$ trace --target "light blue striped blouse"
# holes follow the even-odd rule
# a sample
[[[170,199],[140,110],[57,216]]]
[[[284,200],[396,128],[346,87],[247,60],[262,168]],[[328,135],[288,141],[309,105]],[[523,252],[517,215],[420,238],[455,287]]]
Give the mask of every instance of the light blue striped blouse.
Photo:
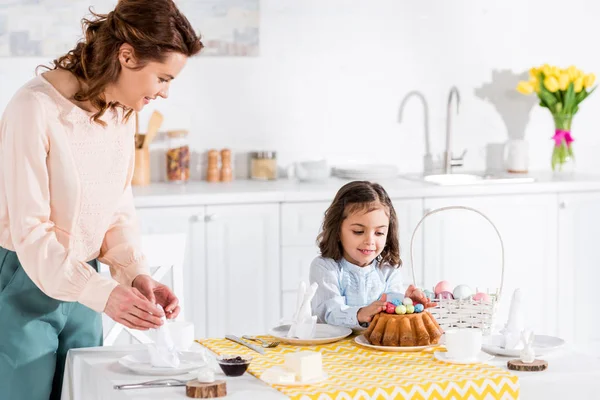
[[[313,315],[317,315],[319,322],[334,325],[340,325],[355,328],[360,327],[357,318],[357,313],[359,309],[372,303],[380,298],[383,293],[404,293],[402,282],[402,275],[399,269],[386,265],[379,268],[376,259],[368,266],[360,267],[351,263],[344,259],[338,261],[328,258],[316,257],[311,264],[309,280],[311,284],[315,281],[319,285],[311,304]]]

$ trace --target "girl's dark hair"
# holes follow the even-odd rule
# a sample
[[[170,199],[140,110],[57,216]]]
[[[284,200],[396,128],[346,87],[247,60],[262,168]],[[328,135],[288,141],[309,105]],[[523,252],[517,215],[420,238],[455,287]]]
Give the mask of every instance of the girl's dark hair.
[[[79,81],[85,82],[86,88],[78,91],[73,98],[78,101],[89,101],[98,111],[91,117],[94,121],[103,124],[100,118],[108,108],[122,107],[126,112],[125,119],[129,118],[133,111],[120,104],[106,102],[103,93],[106,86],[117,81],[121,68],[118,58],[118,52],[122,44],[127,43],[133,47],[135,57],[140,64],[139,69],[143,68],[149,61],[164,62],[169,53],[176,52],[190,57],[200,52],[203,45],[187,18],[180,12],[172,0],[119,0],[114,10],[106,14],[97,14],[90,9],[92,19],[83,18],[82,22],[84,37],[72,50],[52,62],[53,67],[42,66],[48,69],[64,69],[74,74]]]
[[[354,181],[343,186],[337,193],[332,203],[326,211],[321,233],[317,236],[317,243],[323,257],[339,260],[343,258],[343,249],[340,239],[340,233],[343,220],[352,214],[358,211],[370,212],[383,206],[388,214],[389,222],[386,245],[379,257],[380,263],[398,267],[402,265],[400,257],[398,229],[398,221],[394,207],[388,195],[381,185],[365,181]]]

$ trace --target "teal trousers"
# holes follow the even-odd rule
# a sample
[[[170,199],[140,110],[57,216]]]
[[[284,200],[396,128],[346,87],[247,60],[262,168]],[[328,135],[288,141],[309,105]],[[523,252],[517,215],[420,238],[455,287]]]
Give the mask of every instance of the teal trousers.
[[[67,352],[72,348],[102,346],[102,322],[100,314],[76,302],[64,302],[48,297],[32,282],[23,269],[15,253],[0,247],[0,399],[5,400],[59,400],[61,396],[62,383]],[[93,260],[88,263],[97,269],[97,261]]]

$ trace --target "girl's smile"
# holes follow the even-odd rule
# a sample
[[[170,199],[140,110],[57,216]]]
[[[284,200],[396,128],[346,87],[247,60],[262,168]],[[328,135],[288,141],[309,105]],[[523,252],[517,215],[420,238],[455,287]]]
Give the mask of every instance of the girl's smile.
[[[361,267],[371,264],[374,259],[379,256],[385,247],[389,225],[389,217],[386,207],[380,204],[369,204],[365,209],[354,212],[347,216],[342,223],[340,235],[340,239],[343,249],[343,255],[346,260]]]

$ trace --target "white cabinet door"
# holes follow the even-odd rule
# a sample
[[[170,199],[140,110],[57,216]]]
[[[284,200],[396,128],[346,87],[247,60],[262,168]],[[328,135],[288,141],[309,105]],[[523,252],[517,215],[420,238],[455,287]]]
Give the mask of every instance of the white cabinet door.
[[[281,246],[316,246],[316,239],[321,229],[326,209],[330,206],[331,202],[302,202],[298,203],[285,203],[281,205],[282,225]]]
[[[137,210],[142,236],[149,235],[184,235],[186,239],[184,262],[183,266],[184,278],[184,303],[182,310],[185,314],[185,319],[194,323],[196,337],[205,337],[207,324],[206,305],[206,295],[205,236],[204,207],[171,207],[167,208],[143,208]],[[152,249],[153,254],[159,252],[157,258],[164,260],[177,256],[173,252],[178,250],[166,246],[160,250]],[[170,273],[164,283],[169,284]]]
[[[410,243],[412,234],[417,224],[423,215],[423,199],[412,199],[404,200],[392,200],[397,215],[399,226],[400,256],[403,263],[402,270],[403,280],[405,287],[413,283],[412,268],[410,261]],[[423,232],[421,229],[417,234],[414,245],[414,267],[417,286],[423,286]]]
[[[596,300],[600,278],[600,273],[598,252],[596,248],[600,239],[600,193],[578,193],[559,195],[559,232],[556,248],[558,252],[560,285],[558,293],[559,305],[556,311],[560,319],[559,334],[574,345],[590,351],[600,354],[600,321],[597,316]]]
[[[206,291],[205,262],[204,207],[157,207],[155,208],[141,208],[136,211],[138,216],[143,244],[150,238],[165,238],[164,246],[159,245],[152,248],[144,248],[152,273],[161,265],[169,264],[178,260],[183,260],[183,299],[180,298],[185,319],[194,322],[196,337],[206,337]],[[161,281],[173,289],[173,273],[168,273]],[[114,322],[103,314],[103,319],[105,334],[111,328]],[[124,344],[130,342],[127,333],[122,333],[114,344]],[[171,238],[182,242],[182,249],[173,248]],[[109,268],[102,266],[106,273]],[[183,250],[184,254],[176,253]],[[150,243],[156,240],[149,239]]]
[[[331,202],[301,202],[297,203],[285,203],[281,205],[281,279],[282,284],[281,289],[281,316],[284,321],[292,318],[297,304],[297,290],[301,281],[309,282],[310,263],[320,254],[316,240],[321,228],[325,211],[329,206]]]
[[[206,206],[207,281],[209,284],[207,289],[208,321],[207,333],[208,337],[221,337],[227,334],[262,334],[277,323],[280,317],[280,271],[279,204],[258,204],[254,205],[236,205]]]
[[[445,206],[454,205],[469,206],[483,212],[497,227],[503,239],[505,248],[505,267],[504,286],[496,323],[501,324],[506,322],[512,294],[516,288],[521,288],[526,300],[524,310],[528,326],[540,334],[557,335],[557,309],[558,267],[556,257],[557,217],[557,196],[553,194],[543,195],[487,196],[478,197],[425,199],[425,211]],[[452,285],[465,284],[484,290],[499,288],[501,280],[501,255],[499,241],[491,225],[476,213],[460,210],[451,210],[428,217],[424,224],[424,265],[425,283],[431,287],[441,280],[449,280]]]

